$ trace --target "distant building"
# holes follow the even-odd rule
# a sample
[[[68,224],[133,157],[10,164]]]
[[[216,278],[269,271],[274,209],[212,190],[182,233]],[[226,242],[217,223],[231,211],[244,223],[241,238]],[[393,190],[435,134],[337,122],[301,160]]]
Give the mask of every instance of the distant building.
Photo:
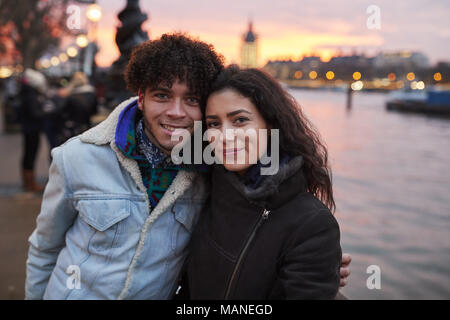
[[[399,52],[381,53],[376,56],[374,62],[374,66],[378,68],[388,67],[392,67],[415,68],[426,68],[430,66],[428,58],[423,54],[419,52],[401,51]]]
[[[329,61],[322,61],[319,57],[314,55],[301,57],[303,58],[297,61],[287,60],[274,60],[268,61],[264,68],[270,74],[280,80],[307,80],[312,79],[323,80],[327,80],[326,74],[330,71],[334,74],[333,80],[354,81],[353,73],[358,72],[362,75],[362,81],[386,79],[387,80],[391,79],[404,81],[408,79],[406,76],[410,73],[414,73],[416,79],[418,80],[443,83],[448,81],[448,76],[450,67],[450,63],[442,62],[431,68],[428,58],[423,53],[408,51],[399,51],[397,52],[381,52],[375,56],[367,56],[363,54],[340,55],[332,57]],[[434,80],[434,73],[439,73],[439,80]],[[317,76],[311,77],[312,72]]]
[[[248,33],[244,34],[241,49],[241,62],[240,64],[242,68],[254,68],[258,67],[258,49],[257,36],[253,30],[253,24],[250,20],[249,25]]]
[[[306,56],[300,61],[300,65],[303,67],[304,67],[308,68],[312,70],[318,68],[322,62],[321,63],[321,58],[318,56],[313,55],[311,56]]]

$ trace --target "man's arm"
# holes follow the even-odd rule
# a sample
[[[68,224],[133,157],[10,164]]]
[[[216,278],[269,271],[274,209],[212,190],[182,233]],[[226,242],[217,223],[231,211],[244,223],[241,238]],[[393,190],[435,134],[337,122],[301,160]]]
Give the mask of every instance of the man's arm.
[[[341,288],[345,286],[346,286],[347,282],[348,282],[348,278],[350,274],[350,268],[351,258],[350,254],[344,253],[342,256],[341,266],[340,271],[340,286]]]
[[[296,234],[293,239],[292,244],[283,260],[283,264],[279,273],[282,288],[287,299],[334,299],[338,291],[340,279],[339,270],[341,263],[340,230],[337,222],[330,212],[322,212],[317,214],[300,230]]]
[[[57,147],[52,152],[52,156],[53,160],[49,170],[49,180],[44,193],[41,207],[41,211],[37,219],[37,224],[36,228],[28,240],[30,245],[26,265],[26,272],[25,295],[25,299],[42,299],[50,277],[55,265],[60,251],[65,246],[65,234],[72,224],[76,216],[76,211],[69,196],[70,192],[67,187],[67,182],[64,173],[64,165],[62,147]]]

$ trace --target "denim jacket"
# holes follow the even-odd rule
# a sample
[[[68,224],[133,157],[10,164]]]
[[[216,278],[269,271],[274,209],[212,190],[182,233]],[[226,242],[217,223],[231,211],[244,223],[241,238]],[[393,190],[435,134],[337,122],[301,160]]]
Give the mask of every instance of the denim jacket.
[[[52,150],[53,159],[49,173],[49,181],[45,190],[36,228],[29,239],[29,252],[26,264],[26,299],[169,299],[176,288],[177,279],[187,253],[187,247],[193,227],[206,200],[208,191],[207,180],[203,173],[188,171],[180,171],[156,207],[151,211],[146,191],[136,161],[124,156],[115,145],[115,134],[120,112],[136,98],[131,98],[118,106],[102,123]]]

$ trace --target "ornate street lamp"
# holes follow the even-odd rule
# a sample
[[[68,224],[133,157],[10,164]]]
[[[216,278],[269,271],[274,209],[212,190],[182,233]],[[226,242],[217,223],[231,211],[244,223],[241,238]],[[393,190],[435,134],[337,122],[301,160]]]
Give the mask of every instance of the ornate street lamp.
[[[122,24],[118,27],[115,40],[121,54],[121,55],[113,64],[109,72],[108,77],[106,99],[109,106],[114,106],[118,103],[131,96],[133,94],[127,90],[123,74],[125,68],[129,60],[132,50],[139,44],[149,39],[147,32],[142,30],[141,26],[148,18],[147,14],[143,13],[139,6],[139,0],[127,0],[127,6],[117,15]]]

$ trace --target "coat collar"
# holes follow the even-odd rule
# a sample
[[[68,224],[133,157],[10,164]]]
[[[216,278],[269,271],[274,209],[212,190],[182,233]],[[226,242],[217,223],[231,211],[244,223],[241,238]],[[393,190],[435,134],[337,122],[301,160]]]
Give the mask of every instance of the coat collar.
[[[129,105],[137,100],[137,97],[133,97],[129,99],[124,101],[117,106],[110,114],[106,119],[96,126],[92,128],[81,134],[80,139],[82,142],[100,145],[110,144],[110,143],[114,142],[116,130],[121,112]]]
[[[266,207],[274,209],[284,204],[297,195],[306,191],[307,187],[305,177],[303,173],[303,156],[298,156],[293,158],[287,163],[279,168],[278,172],[275,175],[267,176],[259,186],[254,189],[247,186],[243,183],[242,179],[238,177],[236,173],[228,171],[221,165],[215,166],[213,176],[214,182],[223,184],[224,191],[216,188],[220,192],[213,192],[213,196],[226,197],[237,197],[244,201],[260,207]],[[229,191],[224,193],[225,188]]]

